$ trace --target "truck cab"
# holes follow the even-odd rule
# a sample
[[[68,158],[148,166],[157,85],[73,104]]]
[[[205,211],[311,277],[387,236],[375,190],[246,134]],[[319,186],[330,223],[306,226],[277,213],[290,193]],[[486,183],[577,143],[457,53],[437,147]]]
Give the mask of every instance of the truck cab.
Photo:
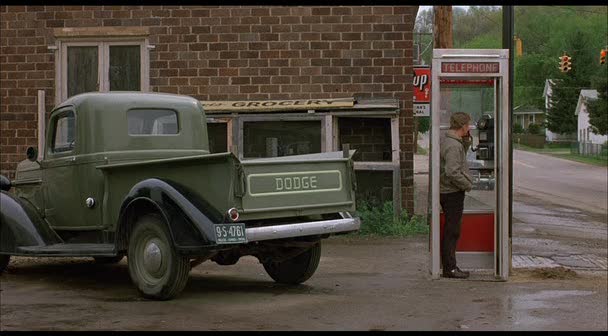
[[[209,259],[223,265],[233,265],[243,255],[256,256],[274,281],[299,284],[312,276],[320,259],[321,238],[359,230],[360,220],[349,215],[355,209],[355,182],[352,159],[354,151],[336,152],[240,161],[232,152],[210,154],[205,114],[200,101],[181,95],[125,92],[83,94],[72,97],[51,111],[43,149],[28,148],[27,158],[18,165],[14,182],[3,182],[1,219],[0,272],[8,263],[10,255],[33,256],[89,256],[102,263],[117,262],[127,255],[130,276],[142,296],[160,300],[174,298],[185,286],[190,268]]]

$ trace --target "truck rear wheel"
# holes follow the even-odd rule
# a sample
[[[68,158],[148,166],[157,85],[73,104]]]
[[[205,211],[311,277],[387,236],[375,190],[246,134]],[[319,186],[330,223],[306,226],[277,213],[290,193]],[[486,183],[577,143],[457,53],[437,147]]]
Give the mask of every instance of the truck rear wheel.
[[[180,256],[174,247],[167,227],[160,217],[153,215],[146,215],[139,218],[130,236],[128,250],[128,266],[131,279],[143,297],[158,300],[169,300],[178,295],[186,285],[189,275],[190,267],[189,258]]]
[[[4,271],[9,263],[10,261],[10,255],[0,255],[0,273],[4,272]]]
[[[275,281],[279,283],[292,284],[299,284],[304,282],[312,276],[318,267],[321,255],[321,242],[317,242],[312,248],[290,259],[280,262],[268,262],[263,264],[264,268],[269,276]]]

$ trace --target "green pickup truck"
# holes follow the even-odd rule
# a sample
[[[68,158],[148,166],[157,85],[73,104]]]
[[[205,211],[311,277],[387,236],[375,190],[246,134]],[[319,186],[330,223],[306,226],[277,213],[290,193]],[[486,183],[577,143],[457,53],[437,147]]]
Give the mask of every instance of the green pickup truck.
[[[298,285],[310,278],[320,262],[321,240],[331,235],[357,231],[361,221],[349,214],[355,210],[355,179],[352,157],[354,151],[334,152],[274,158],[240,160],[231,152],[211,154],[209,150],[206,119],[201,103],[191,97],[167,94],[121,92],[117,93],[87,93],[71,97],[52,111],[41,153],[33,147],[28,148],[27,159],[18,164],[14,181],[1,176],[0,272],[5,269],[11,256],[70,257],[93,257],[98,263],[116,263],[127,255],[130,277],[143,297],[161,300],[174,298],[185,287],[191,268],[208,259],[222,265],[234,265],[242,255],[256,256],[273,281]]]

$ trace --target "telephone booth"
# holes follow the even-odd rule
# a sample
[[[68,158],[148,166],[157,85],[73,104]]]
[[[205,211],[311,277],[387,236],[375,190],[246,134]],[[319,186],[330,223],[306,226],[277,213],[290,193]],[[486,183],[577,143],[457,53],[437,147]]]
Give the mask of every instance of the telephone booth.
[[[508,49],[434,49],[432,67],[431,136],[430,178],[429,182],[431,230],[429,246],[430,254],[430,272],[433,279],[438,279],[441,275],[440,243],[443,235],[444,218],[440,204],[440,143],[449,128],[450,116],[456,112],[465,112],[471,115],[471,134],[474,140],[467,154],[467,160],[474,182],[472,191],[466,193],[460,239],[457,246],[456,259],[460,269],[472,271],[470,279],[482,279],[488,276],[497,280],[508,280],[511,252],[509,234],[509,211],[511,182],[509,178],[509,163],[511,159],[509,150],[510,134],[510,114],[508,110]]]

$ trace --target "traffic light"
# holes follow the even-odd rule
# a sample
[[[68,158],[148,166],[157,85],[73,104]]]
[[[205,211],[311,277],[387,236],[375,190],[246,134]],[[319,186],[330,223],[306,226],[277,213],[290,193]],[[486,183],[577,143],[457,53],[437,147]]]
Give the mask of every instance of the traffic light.
[[[571,62],[572,58],[570,56],[564,55],[559,58],[560,60],[560,65],[559,67],[561,72],[567,72],[571,70]]]
[[[607,50],[603,49],[602,51],[601,49],[600,56],[600,64],[602,65],[606,63],[606,58]]]

